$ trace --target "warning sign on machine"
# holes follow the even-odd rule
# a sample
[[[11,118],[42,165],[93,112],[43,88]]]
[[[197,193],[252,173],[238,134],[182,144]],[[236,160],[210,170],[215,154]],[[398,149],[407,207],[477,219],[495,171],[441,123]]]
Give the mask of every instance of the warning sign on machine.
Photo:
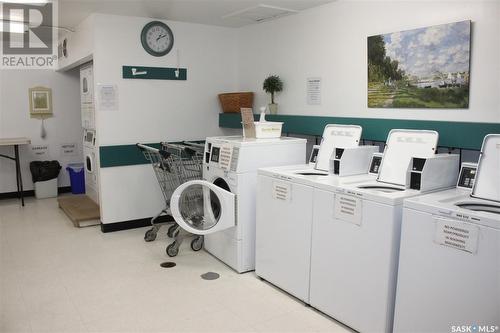
[[[479,227],[474,225],[443,218],[436,218],[436,227],[435,242],[438,244],[475,254],[477,250],[479,231]]]
[[[355,224],[359,226],[361,225],[362,217],[362,201],[358,198],[346,195],[336,194],[335,197],[335,207],[334,214],[335,219],[338,219]]]

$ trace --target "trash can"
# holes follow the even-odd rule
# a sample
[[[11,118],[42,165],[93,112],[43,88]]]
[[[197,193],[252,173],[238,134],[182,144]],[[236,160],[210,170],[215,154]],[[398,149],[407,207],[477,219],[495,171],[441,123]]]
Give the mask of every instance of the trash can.
[[[58,193],[57,180],[61,167],[59,162],[54,160],[55,161],[32,161],[30,164],[30,169],[34,185],[35,195],[37,199],[56,197]]]
[[[74,194],[84,194],[85,192],[85,177],[84,164],[82,163],[72,163],[67,165],[66,170],[68,171],[70,178],[71,188],[71,192]]]

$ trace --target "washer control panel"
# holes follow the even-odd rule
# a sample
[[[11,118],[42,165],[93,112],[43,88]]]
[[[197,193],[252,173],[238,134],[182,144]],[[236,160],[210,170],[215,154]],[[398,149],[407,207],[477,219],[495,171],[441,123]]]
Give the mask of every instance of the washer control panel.
[[[477,170],[477,164],[475,163],[462,163],[460,174],[458,180],[457,187],[461,188],[472,189],[473,187],[476,174]]]

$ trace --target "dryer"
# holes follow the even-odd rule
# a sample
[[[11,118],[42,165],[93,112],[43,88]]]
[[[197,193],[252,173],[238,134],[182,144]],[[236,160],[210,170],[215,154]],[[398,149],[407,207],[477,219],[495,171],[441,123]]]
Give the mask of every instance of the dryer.
[[[81,110],[82,127],[88,129],[95,129],[95,114],[94,93],[94,89],[93,64],[88,64],[80,67],[80,88]]]
[[[257,174],[257,169],[261,167],[304,163],[306,155],[306,140],[297,138],[285,137],[274,139],[253,139],[236,136],[232,137],[216,137],[206,138],[203,168],[203,180],[187,182],[181,185],[173,194],[171,200],[172,215],[181,228],[193,234],[205,235],[205,250],[219,259],[239,273],[255,270],[255,209]]]
[[[309,302],[309,286],[311,243],[311,236],[313,213],[313,189],[315,182],[323,178],[332,178],[334,182],[339,182],[343,179],[352,177],[340,177],[329,173],[332,156],[337,160],[346,174],[365,174],[360,179],[368,179],[374,176],[367,176],[369,162],[374,152],[378,151],[378,147],[368,146],[358,146],[361,137],[362,127],[353,125],[340,125],[332,124],[325,127],[320,147],[316,153],[312,152],[310,160],[315,159],[314,165],[300,165],[280,167],[262,168],[258,170],[257,197],[256,246],[256,274],[260,277],[277,286],[308,304]],[[355,156],[356,164],[347,151],[361,151],[359,155]]]
[[[472,332],[497,332],[500,322],[500,135],[488,135],[484,139],[478,166],[468,163],[463,164],[456,188],[405,200],[404,204],[394,325],[394,332],[423,332],[427,331],[446,332],[453,331],[453,327],[464,327]]]
[[[455,155],[435,155],[439,133],[432,131],[390,130],[377,179],[347,184],[337,184],[320,183],[315,187],[313,197],[314,206],[311,260],[310,295],[310,304],[316,308],[348,326],[360,332],[391,332],[392,328],[396,282],[401,220],[403,199],[419,195],[425,191],[407,185],[407,180],[412,172],[421,172],[421,188],[427,190],[452,187],[456,180],[459,156]],[[424,169],[413,170],[413,162],[419,165],[423,161]]]
[[[83,142],[84,163],[85,177],[85,194],[95,202],[99,204],[99,191],[98,184],[99,186],[98,178],[98,152],[96,144],[96,134],[95,130],[89,129],[84,129]]]
[[[81,110],[81,116],[83,131],[83,148],[84,158],[85,180],[85,194],[99,205],[99,159],[97,139],[95,119],[94,87],[93,64],[89,63],[80,67],[80,88]]]

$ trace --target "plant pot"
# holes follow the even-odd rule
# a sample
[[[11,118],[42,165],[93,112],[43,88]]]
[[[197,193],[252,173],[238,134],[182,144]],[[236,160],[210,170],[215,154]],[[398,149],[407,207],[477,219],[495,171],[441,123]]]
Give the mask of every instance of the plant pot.
[[[274,103],[275,104],[271,103],[268,105],[270,114],[277,114],[278,112],[278,104]]]

